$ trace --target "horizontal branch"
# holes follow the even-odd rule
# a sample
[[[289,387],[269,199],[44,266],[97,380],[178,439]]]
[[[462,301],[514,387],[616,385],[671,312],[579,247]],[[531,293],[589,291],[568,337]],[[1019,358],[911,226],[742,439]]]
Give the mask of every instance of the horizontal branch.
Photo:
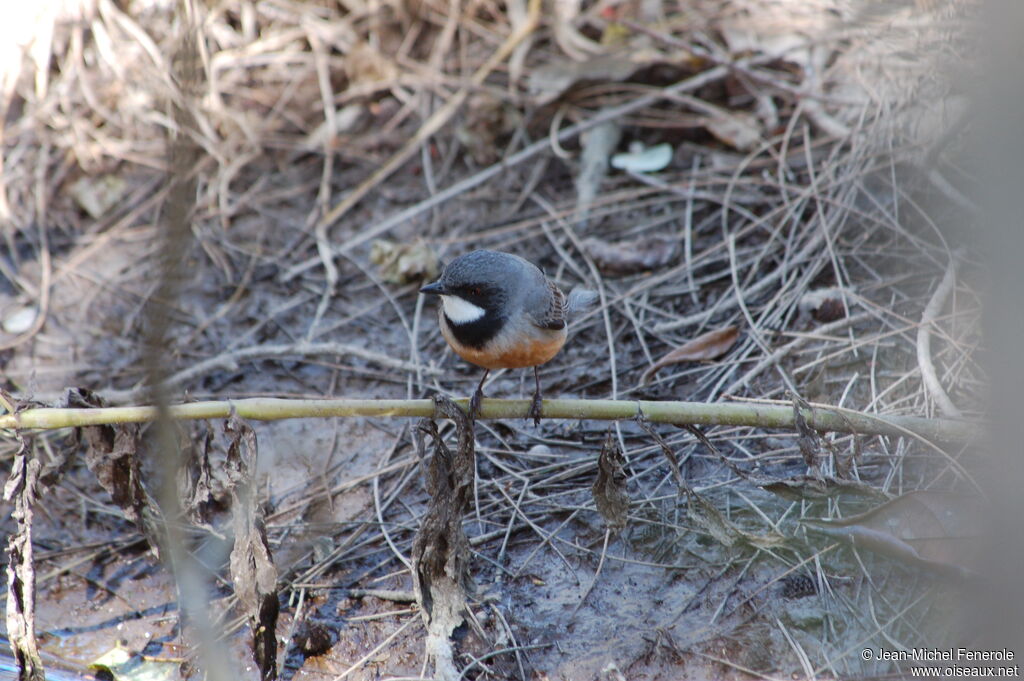
[[[556,399],[543,401],[542,418],[555,419],[626,420],[642,414],[651,422],[681,424],[745,426],[766,428],[795,429],[793,407],[787,404]],[[442,418],[432,400],[327,399],[320,400],[266,398],[249,398],[240,400],[209,401],[173,405],[167,408],[171,417],[179,420],[226,418],[234,411],[242,418],[256,420],[321,417],[381,417]],[[905,416],[881,416],[832,407],[815,405],[803,414],[808,424],[815,430],[893,436],[917,436],[933,441],[968,441],[978,434],[978,424],[963,421]],[[104,424],[148,422],[158,418],[158,408],[150,406],[91,408],[36,408],[0,416],[0,428],[27,429],[50,429]],[[480,419],[502,419],[525,418],[530,406],[529,400],[484,399]],[[468,399],[456,400],[463,409],[467,408]]]

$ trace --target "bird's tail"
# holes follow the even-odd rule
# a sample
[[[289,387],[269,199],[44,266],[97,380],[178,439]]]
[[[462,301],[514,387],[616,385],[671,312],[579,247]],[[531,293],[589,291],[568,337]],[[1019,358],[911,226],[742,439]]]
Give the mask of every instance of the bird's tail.
[[[585,311],[595,303],[599,298],[598,293],[592,290],[576,287],[569,294],[566,301],[566,311],[569,318],[571,319]]]

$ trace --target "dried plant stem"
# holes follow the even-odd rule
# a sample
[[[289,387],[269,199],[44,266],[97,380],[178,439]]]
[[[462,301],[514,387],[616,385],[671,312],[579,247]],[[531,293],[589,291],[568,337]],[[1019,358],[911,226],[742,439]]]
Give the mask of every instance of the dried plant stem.
[[[947,299],[954,289],[956,276],[956,259],[954,256],[950,261],[942,280],[924,310],[917,334],[917,358],[923,381],[928,393],[935,401],[941,412],[948,417],[958,418],[962,415],[942,386],[935,369],[931,355],[931,330]]]
[[[743,426],[786,429],[795,427],[792,405],[705,403],[699,402],[555,399],[543,401],[542,418],[563,419],[622,420],[635,418],[641,414],[650,422],[683,424]],[[270,398],[249,398],[237,400],[209,401],[172,405],[168,408],[170,418],[181,420],[227,418],[233,411],[241,418],[259,420],[322,417],[388,417],[443,418],[430,399],[408,400],[349,399],[313,400]],[[882,416],[816,405],[803,415],[814,430],[896,436],[916,435],[932,441],[966,442],[978,436],[979,424],[972,422],[904,416]],[[93,409],[37,408],[0,416],[0,428],[23,429],[50,429],[103,424],[149,422],[157,418],[157,408],[150,405]],[[530,400],[483,399],[481,419],[525,418],[530,406]],[[468,399],[455,400],[462,409],[467,409]]]

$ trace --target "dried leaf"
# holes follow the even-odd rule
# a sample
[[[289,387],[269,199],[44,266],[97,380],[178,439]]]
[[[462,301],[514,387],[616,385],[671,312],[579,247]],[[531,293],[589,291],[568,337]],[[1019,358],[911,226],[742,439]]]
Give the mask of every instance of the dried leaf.
[[[13,436],[19,447],[12,460],[10,474],[3,488],[3,500],[10,503],[9,516],[16,526],[7,539],[7,561],[6,636],[18,670],[18,678],[23,681],[44,681],[45,675],[35,636],[35,579],[33,548],[33,511],[41,493],[59,482],[74,460],[74,446],[60,453],[44,467],[21,434],[14,431]],[[39,405],[33,402],[17,399],[5,390],[0,389],[5,404],[16,413]]]
[[[704,361],[716,359],[730,350],[738,338],[739,332],[737,327],[730,326],[724,328],[707,332],[688,342],[667,354],[652,366],[646,370],[641,378],[641,385],[648,383],[655,374],[663,367],[678,363],[689,361]]]
[[[609,529],[620,530],[626,526],[628,508],[630,500],[625,488],[627,477],[624,470],[625,459],[616,437],[609,431],[598,458],[598,475],[591,488],[597,509],[604,519]]]
[[[6,634],[18,666],[19,673],[18,678],[24,681],[45,681],[45,676],[34,633],[35,599],[35,579],[32,538],[33,507],[36,501],[40,463],[29,451],[23,440],[13,462],[10,475],[4,487],[4,501],[13,502],[12,518],[17,522],[16,530],[7,537],[7,563]]]
[[[343,61],[344,69],[352,87],[360,85],[383,85],[397,78],[399,70],[394,61],[366,42],[359,42],[352,47]]]
[[[634,34],[634,38],[614,51],[598,54],[580,59],[564,58],[553,60],[530,71],[526,86],[535,104],[546,104],[556,99],[572,86],[588,83],[603,83],[627,80],[639,71],[658,65],[666,65],[685,70],[698,70],[703,61],[691,52],[682,48],[665,49],[652,47],[646,36]]]
[[[656,236],[624,242],[608,242],[595,238],[588,238],[582,244],[602,274],[608,276],[622,276],[661,268],[671,263],[676,257],[679,250],[678,240],[668,237]]]
[[[809,404],[802,398],[794,393],[789,393],[793,403],[794,422],[798,433],[798,446],[806,465],[820,475],[819,461],[822,444],[822,440],[818,432],[809,426],[804,415],[805,411],[809,412],[813,411]]]
[[[979,559],[980,528],[984,526],[986,508],[982,500],[977,497],[951,492],[924,490],[909,493],[891,500],[863,514],[839,520],[824,519],[804,521],[825,534],[853,542],[856,546],[889,556],[906,563],[940,573],[960,577],[972,574],[975,560]]]
[[[770,548],[780,546],[785,542],[785,538],[773,532],[762,534],[748,532],[740,528],[727,518],[715,507],[694,491],[690,490],[687,494],[688,501],[687,508],[687,518],[694,523],[721,544],[730,547],[741,542],[760,548]]]
[[[133,424],[89,426],[79,429],[77,435],[86,445],[85,457],[87,466],[129,520],[143,529],[143,511],[147,504],[146,494],[142,486],[138,455],[140,444],[138,425]],[[103,406],[103,402],[97,395],[85,389],[68,390],[64,401],[68,408],[98,408]]]
[[[680,50],[670,53],[659,51],[634,43],[623,49],[579,60],[563,59],[554,60],[531,71],[526,86],[537,104],[545,104],[556,99],[574,85],[589,83],[606,83],[626,80],[639,71],[658,63],[672,63],[689,66],[693,63],[693,54]]]
[[[127,183],[121,175],[109,174],[100,176],[86,176],[79,179],[70,185],[69,192],[72,197],[87,214],[94,219],[98,219],[102,217],[112,208],[120,203],[128,189]]]
[[[700,495],[691,491],[687,496],[687,517],[705,532],[722,545],[729,547],[733,546],[740,537],[740,533],[734,525],[722,516],[720,512]]]
[[[179,472],[179,489],[182,505],[193,523],[207,523],[211,521],[215,510],[222,510],[226,505],[228,494],[223,480],[218,478],[215,467],[211,464],[210,455],[213,448],[214,432],[207,424],[204,436],[198,438],[198,433],[187,442],[187,459]]]
[[[855,480],[841,479],[830,476],[823,476],[819,477],[807,475],[787,479],[769,480],[756,483],[762,488],[788,500],[799,501],[817,501],[834,498],[844,495],[883,501],[889,498],[885,493],[867,484]]]
[[[430,503],[414,539],[412,551],[414,589],[428,632],[426,652],[435,667],[434,679],[451,679],[460,678],[450,637],[465,619],[467,593],[473,588],[469,568],[470,544],[462,526],[462,519],[471,498],[474,480],[475,444],[472,421],[453,401],[439,395],[435,399],[435,408],[455,423],[458,433],[458,448],[454,455],[449,451],[432,420],[422,421],[417,432],[425,432],[432,437],[435,447],[426,476],[426,482]],[[417,439],[417,448],[422,449],[423,443]]]
[[[743,112],[730,112],[717,108],[715,115],[707,118],[704,123],[706,129],[720,141],[740,151],[749,151],[759,144],[761,140],[761,130],[757,119],[753,115]]]
[[[180,678],[180,663],[155,659],[130,651],[117,643],[114,648],[106,652],[90,664],[90,668],[102,672],[115,681],[170,681]]]
[[[528,80],[528,89],[538,105],[546,104],[556,99],[563,93],[578,82],[595,81],[617,81],[627,78],[640,67],[626,60],[616,57],[606,57],[580,62],[567,59],[559,60],[534,68],[530,73]]]
[[[273,563],[266,533],[262,508],[257,504],[252,474],[256,470],[257,444],[255,432],[237,416],[233,416],[224,424],[224,432],[230,439],[226,464],[229,479],[234,485],[231,490],[234,527],[234,543],[230,556],[230,571],[235,592],[245,611],[253,637],[253,656],[264,681],[277,678],[277,651],[276,628],[279,606],[277,587],[277,572]]]
[[[440,271],[439,260],[434,250],[420,240],[413,243],[398,244],[382,239],[374,241],[371,247],[370,261],[378,266],[381,278],[388,283],[403,285],[409,283],[435,279]]]

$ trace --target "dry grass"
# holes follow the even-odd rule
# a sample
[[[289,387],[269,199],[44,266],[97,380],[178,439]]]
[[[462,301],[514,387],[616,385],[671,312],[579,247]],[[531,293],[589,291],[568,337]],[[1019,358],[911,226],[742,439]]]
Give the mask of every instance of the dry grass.
[[[881,414],[935,415],[945,399],[969,416],[980,411],[976,292],[984,283],[956,225],[974,220],[951,126],[961,108],[935,67],[960,56],[963,3],[923,8],[893,2],[871,11],[820,3],[560,4],[533,23],[526,3],[247,2],[118,4],[101,0],[53,24],[53,39],[6,82],[1,185],[0,321],[22,306],[41,312],[22,333],[0,335],[5,390],[46,401],[68,384],[131,400],[145,376],[140,345],[154,304],[173,319],[163,357],[188,398],[276,395],[414,398],[436,392],[463,397],[478,377],[447,352],[415,286],[387,284],[367,258],[371,239],[423,240],[446,258],[478,246],[513,251],[535,260],[566,287],[580,282],[601,292],[601,306],[575,326],[569,347],[541,372],[547,395],[694,400],[804,398]],[[942,646],[958,592],[922,573],[808,532],[801,519],[849,516],[885,498],[920,489],[966,489],[960,451],[942,452],[910,439],[830,436],[809,469],[796,435],[710,428],[711,450],[685,431],[658,430],[679,463],[677,479],[659,444],[638,424],[618,424],[631,498],[628,530],[608,541],[590,496],[604,425],[479,423],[477,479],[467,530],[474,553],[478,621],[462,661],[482,677],[590,679],[611,662],[629,678],[833,676],[890,672],[858,660],[864,646]],[[423,631],[415,612],[377,597],[412,588],[406,561],[426,500],[408,427],[375,421],[259,426],[269,531],[283,587],[283,636],[320,621],[335,632],[330,653],[306,660],[292,641],[284,649],[287,675],[418,675]],[[106,562],[139,538],[78,465],[47,496],[48,515],[36,530],[42,592],[108,581],[76,566]],[[609,173],[589,207],[577,202],[581,133],[608,119],[621,125],[622,142],[672,143],[673,163],[657,175]],[[184,136],[202,151],[188,174],[196,179],[186,277],[175,300],[154,300],[168,204],[169,143]],[[581,245],[586,237],[633,244],[668,235],[680,249],[665,267],[624,277],[606,276]],[[705,331],[732,325],[743,333],[724,360],[664,368],[649,386],[640,377],[657,358]],[[929,330],[933,392],[925,388],[918,333],[924,311],[952,262],[958,273]],[[189,30],[199,37],[203,76],[198,83],[176,82],[173,60]],[[730,148],[719,127],[740,111],[759,136],[749,149]],[[877,494],[874,500],[816,491],[814,480],[842,480]],[[516,396],[529,390],[515,371],[493,377],[488,395]],[[538,71],[581,80],[569,92],[538,91]],[[65,438],[50,434],[30,443],[44,458],[68,449]],[[216,520],[195,539],[198,554],[217,556]],[[237,631],[226,589],[214,610],[225,633]],[[765,480],[789,482],[805,496],[795,501],[764,490]],[[832,318],[814,317],[814,297],[828,288]],[[619,51],[637,63],[625,76],[608,56]],[[801,16],[772,23],[758,20],[789,9]],[[177,634],[167,629],[161,654],[168,655]]]

